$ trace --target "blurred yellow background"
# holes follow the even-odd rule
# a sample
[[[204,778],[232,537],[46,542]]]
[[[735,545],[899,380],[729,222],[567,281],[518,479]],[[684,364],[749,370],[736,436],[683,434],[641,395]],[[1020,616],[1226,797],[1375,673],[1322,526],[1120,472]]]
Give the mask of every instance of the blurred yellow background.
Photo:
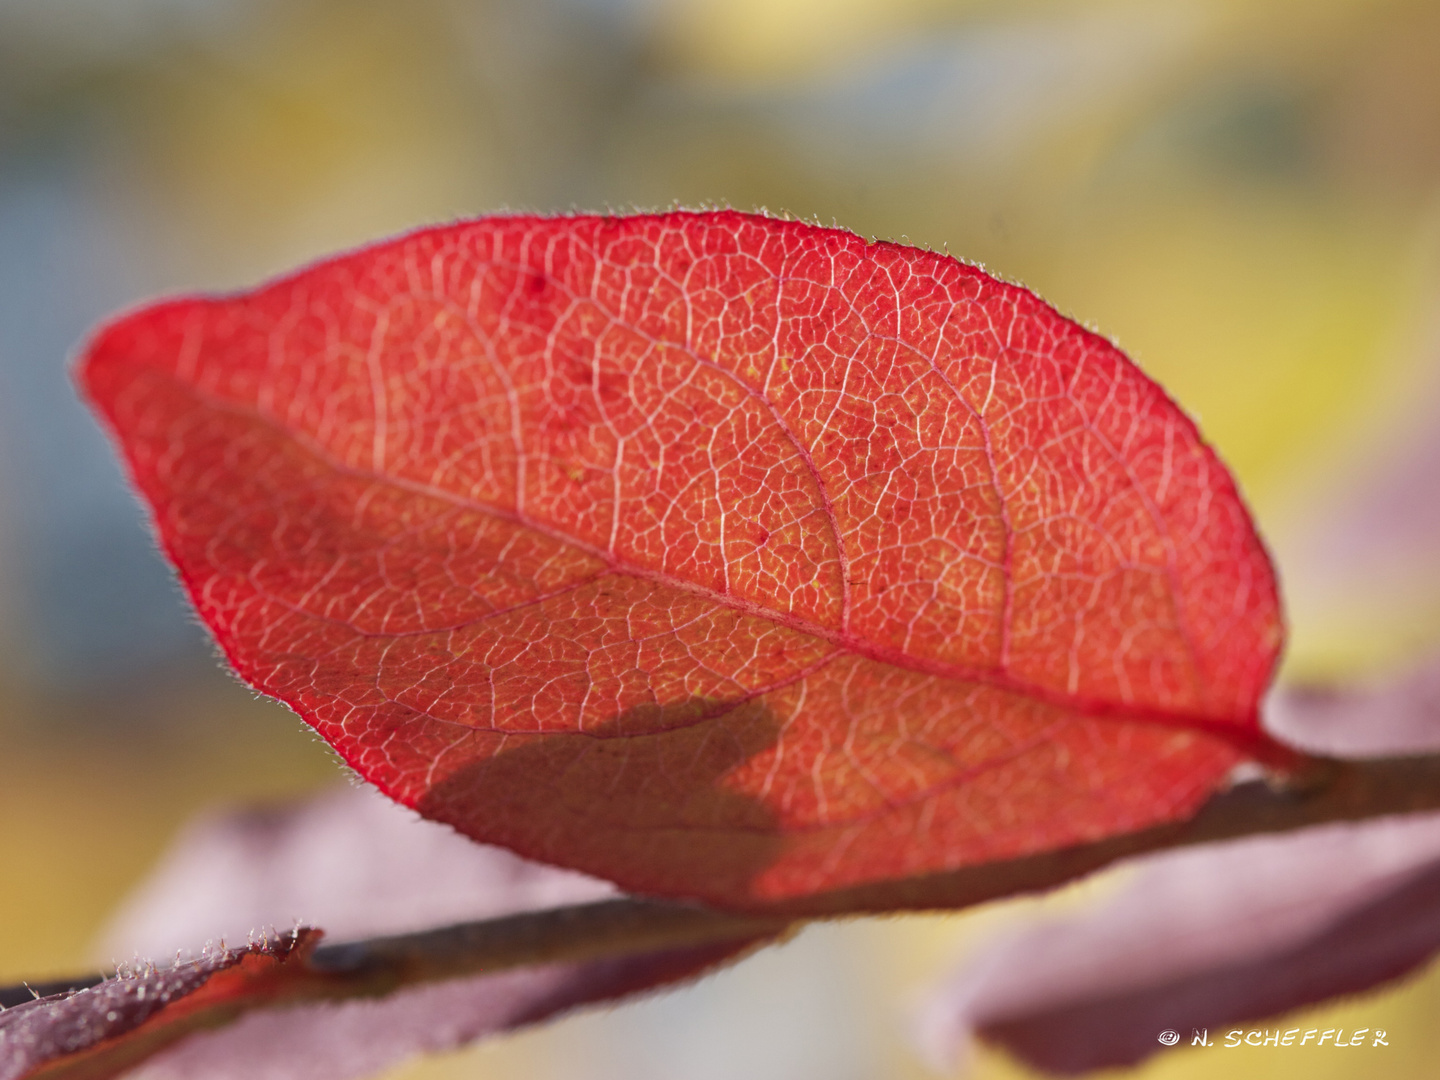
[[[1313,520],[1399,431],[1425,424],[1440,352],[1440,6],[1424,0],[412,0],[0,0],[0,982],[86,969],[103,919],[191,812],[220,802],[285,796],[334,782],[339,766],[295,718],[224,676],[153,549],[101,435],[72,396],[65,365],[88,328],[109,311],[165,291],[238,287],[336,249],[417,225],[494,211],[758,206],[951,252],[1024,284],[1117,340],[1191,412],[1237,474],[1284,569]],[[810,930],[794,943],[680,993],[571,1020],[403,1069],[394,1078],[932,1077],[907,1044],[906,1009],[973,937],[1017,914],[1013,903],[962,917],[883,920]],[[1440,591],[1427,577],[1396,593],[1305,575],[1297,553],[1287,585],[1294,625],[1287,675],[1319,679],[1387,669],[1440,643]],[[1440,1056],[1440,971],[1285,1025],[1388,1028],[1390,1052],[1167,1053],[1141,1070],[1145,1076],[1430,1077]],[[1000,1055],[982,1054],[975,1076],[1025,1075]]]

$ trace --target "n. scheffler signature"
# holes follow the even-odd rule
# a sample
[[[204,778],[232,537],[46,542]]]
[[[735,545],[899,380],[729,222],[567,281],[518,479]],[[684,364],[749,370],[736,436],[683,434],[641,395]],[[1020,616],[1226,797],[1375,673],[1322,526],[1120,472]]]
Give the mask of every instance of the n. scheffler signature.
[[[1286,1031],[1263,1029],[1234,1029],[1223,1035],[1223,1042],[1211,1041],[1208,1029],[1193,1029],[1190,1045],[1208,1047],[1219,1045],[1228,1048],[1243,1046],[1261,1047],[1265,1046],[1300,1047],[1310,1046],[1357,1047],[1368,1045],[1372,1047],[1389,1046],[1386,1029],[1358,1029],[1347,1033],[1345,1029],[1310,1029],[1303,1032],[1297,1028]],[[1182,1036],[1175,1029],[1166,1029],[1158,1034],[1158,1041],[1165,1046],[1174,1046],[1180,1042]]]

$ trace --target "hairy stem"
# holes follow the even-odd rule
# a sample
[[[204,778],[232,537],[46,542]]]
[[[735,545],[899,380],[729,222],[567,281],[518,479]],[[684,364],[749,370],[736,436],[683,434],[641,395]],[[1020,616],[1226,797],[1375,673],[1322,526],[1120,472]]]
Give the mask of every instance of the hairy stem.
[[[408,985],[548,963],[593,961],[612,956],[656,952],[772,937],[785,932],[794,920],[787,916],[732,914],[692,905],[635,898],[626,898],[531,912],[412,933],[318,947],[309,960],[312,969],[334,980]]]

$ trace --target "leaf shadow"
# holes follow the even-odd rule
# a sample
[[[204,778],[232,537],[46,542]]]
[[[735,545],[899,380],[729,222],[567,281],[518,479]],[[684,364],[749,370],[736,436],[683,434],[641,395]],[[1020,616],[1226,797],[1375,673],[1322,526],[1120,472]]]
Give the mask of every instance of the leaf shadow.
[[[749,883],[779,857],[783,839],[773,814],[760,801],[725,784],[727,776],[778,743],[781,727],[769,706],[756,699],[736,704],[692,697],[675,703],[637,707],[592,730],[511,735],[506,748],[458,768],[430,789],[415,807],[425,816],[445,822],[476,839],[509,847],[528,858],[557,863],[613,880],[628,891],[673,898],[741,901],[750,895]]]

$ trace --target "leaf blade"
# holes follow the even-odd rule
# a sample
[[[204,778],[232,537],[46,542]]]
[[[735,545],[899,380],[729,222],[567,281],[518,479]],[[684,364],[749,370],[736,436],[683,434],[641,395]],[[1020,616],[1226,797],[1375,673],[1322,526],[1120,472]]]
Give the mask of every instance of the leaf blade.
[[[0,1014],[0,1079],[98,1078],[119,1075],[143,1060],[146,1077],[286,1077],[333,1080],[372,1075],[421,1052],[448,1049],[586,1006],[686,982],[785,936],[788,920],[727,915],[685,906],[621,898],[604,882],[523,861],[503,849],[475,844],[369,790],[346,786],[300,803],[206,814],[191,824],[111,926],[102,955],[177,958],[169,967],[134,961],[110,976],[36,987],[45,1000],[36,1001],[24,984],[1,989]],[[270,927],[303,924],[333,926],[335,943],[319,943],[318,929],[279,935]],[[180,960],[202,941],[208,942],[198,959]],[[225,938],[250,941],[244,949],[226,949]]]
[[[634,890],[743,906],[1065,846],[1189,814],[1247,751],[1264,745],[1255,714],[1282,636],[1272,573],[1233,483],[1185,416],[1116,349],[1021,290],[948,258],[794,223],[723,213],[624,218],[497,218],[423,232],[323,264],[243,297],[164,304],[111,325],[92,344],[81,377],[118,437],[195,604],[246,681],[291,703],[364,775],[395,797],[476,837],[613,879]]]

